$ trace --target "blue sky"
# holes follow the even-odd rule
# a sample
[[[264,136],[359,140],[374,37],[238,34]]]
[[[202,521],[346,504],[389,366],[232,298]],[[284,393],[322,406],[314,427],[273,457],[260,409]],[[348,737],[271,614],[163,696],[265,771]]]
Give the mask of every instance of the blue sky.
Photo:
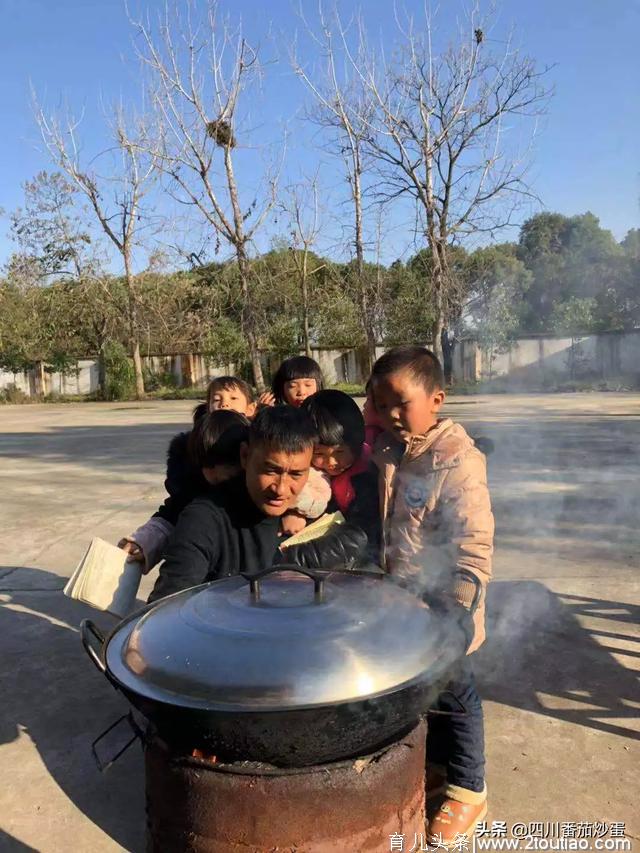
[[[504,0],[499,5],[498,32],[515,25],[517,42],[541,64],[555,65],[548,77],[557,90],[538,135],[530,181],[546,209],[572,214],[592,210],[618,239],[640,222],[640,58],[640,0],[535,0]],[[140,90],[137,68],[131,57],[131,33],[122,0],[0,0],[0,101],[3,131],[0,135],[0,207],[9,212],[22,202],[21,183],[51,165],[38,146],[38,136],[30,107],[29,82],[52,108],[64,97],[77,110],[86,109],[81,138],[88,154],[99,151],[104,142],[100,103],[137,96]],[[291,137],[287,158],[288,175],[312,171],[319,154],[313,149],[311,130],[294,117],[305,104],[306,94],[284,61],[270,67],[262,103],[254,109],[260,121],[271,122],[270,134],[284,118],[290,119]],[[235,0],[222,5],[231,12],[241,14],[250,39],[264,41],[270,22],[274,31],[290,35],[298,24],[292,0]],[[392,0],[370,0],[362,5],[374,34],[393,31]],[[457,0],[442,2],[437,24],[446,30],[463,7]],[[389,261],[407,241],[399,220],[384,252]],[[6,217],[0,221],[0,263],[4,262],[11,250]],[[420,10],[423,0],[406,0],[404,8]],[[304,8],[313,14],[317,0],[303,0]],[[356,9],[356,4],[342,0],[342,10]],[[149,0],[143,8],[161,7],[159,0]]]

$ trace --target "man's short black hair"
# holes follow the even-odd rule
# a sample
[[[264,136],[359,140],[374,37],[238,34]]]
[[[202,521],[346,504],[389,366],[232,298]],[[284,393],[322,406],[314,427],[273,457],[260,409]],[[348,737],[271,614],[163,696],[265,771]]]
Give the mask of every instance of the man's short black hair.
[[[416,382],[422,384],[428,393],[444,389],[445,383],[443,371],[440,362],[433,352],[424,347],[412,345],[396,346],[384,354],[375,363],[370,377],[375,380],[406,370]]]
[[[314,446],[316,439],[316,433],[312,420],[304,410],[284,405],[279,405],[272,407],[266,407],[260,410],[252,422],[249,432],[249,442],[250,446],[261,444],[269,445],[273,449],[290,454],[299,453]]]
[[[361,454],[365,438],[365,428],[364,419],[359,407],[351,397],[342,391],[331,389],[319,392],[307,398],[301,407],[308,412],[314,424],[317,434],[317,440],[319,444],[331,447],[345,443],[357,457]]]
[[[250,423],[245,416],[230,410],[216,410],[201,417],[196,423],[189,436],[188,443],[188,452],[191,462],[199,468],[211,468],[221,464],[240,465],[240,445],[247,440]]]
[[[291,381],[299,379],[315,379],[316,383],[316,390],[320,391],[324,387],[322,372],[318,363],[313,359],[306,356],[294,356],[283,361],[277,371],[273,378],[272,385],[272,392],[278,404],[285,402],[284,391],[285,383]]]
[[[244,395],[249,403],[254,402],[254,394],[253,390],[249,384],[241,378],[233,376],[221,376],[213,379],[209,384],[207,390],[207,404],[210,409],[213,395],[222,390],[230,390],[237,389]]]

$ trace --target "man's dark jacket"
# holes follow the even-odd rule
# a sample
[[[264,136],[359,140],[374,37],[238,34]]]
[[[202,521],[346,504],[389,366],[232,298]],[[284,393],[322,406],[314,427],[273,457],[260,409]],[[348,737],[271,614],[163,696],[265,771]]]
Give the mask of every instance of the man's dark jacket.
[[[287,563],[309,568],[353,568],[367,550],[367,535],[361,528],[353,524],[345,524],[313,542],[280,551],[280,517],[265,516],[255,505],[248,494],[244,474],[210,488],[207,492],[191,501],[181,513],[165,554],[165,562],[148,601],[154,601],[165,596],[202,583],[242,572],[256,573],[277,563]]]

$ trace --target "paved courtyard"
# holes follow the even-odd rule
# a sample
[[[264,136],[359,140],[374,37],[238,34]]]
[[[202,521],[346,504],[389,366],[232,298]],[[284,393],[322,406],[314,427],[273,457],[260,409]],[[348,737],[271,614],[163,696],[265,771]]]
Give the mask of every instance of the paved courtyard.
[[[640,851],[637,769],[640,765],[640,395],[602,393],[585,395],[453,397],[447,408],[475,436],[487,436],[496,443],[488,467],[497,524],[495,579],[489,594],[489,639],[476,658],[485,705],[491,821],[623,822]],[[185,402],[0,406],[0,685],[0,851],[143,851],[144,814],[141,752],[135,746],[103,776],[97,771],[90,754],[90,742],[126,709],[122,700],[93,668],[81,649],[76,626],[88,614],[105,628],[114,621],[62,596],[61,589],[94,534],[115,542],[151,514],[163,497],[164,454],[170,437],[189,422],[191,404]]]

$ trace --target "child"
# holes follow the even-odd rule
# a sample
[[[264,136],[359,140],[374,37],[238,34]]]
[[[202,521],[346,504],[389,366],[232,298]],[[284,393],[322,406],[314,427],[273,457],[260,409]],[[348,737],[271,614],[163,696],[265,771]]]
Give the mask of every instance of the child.
[[[171,441],[168,449],[166,475],[164,485],[170,497],[176,501],[176,506],[183,506],[190,501],[194,491],[203,488],[205,481],[199,467],[195,465],[188,451],[188,445],[192,430],[178,433]],[[256,406],[250,386],[241,379],[231,376],[224,376],[213,379],[207,387],[206,403],[198,404],[193,411],[193,422],[194,428],[202,416],[208,412],[219,410],[230,410],[249,418],[253,417]],[[142,561],[144,558],[133,537],[143,530],[151,531],[151,527],[145,525],[133,534],[120,540],[118,546],[130,552],[130,559]],[[147,572],[152,566],[145,560]],[[148,557],[156,556],[155,548]],[[161,530],[157,530],[159,537]],[[154,522],[156,526],[160,523]]]
[[[299,408],[307,398],[323,388],[323,379],[320,367],[313,359],[305,356],[294,356],[282,362],[272,381],[272,390],[261,395],[258,403],[263,406],[270,406],[284,404]],[[311,469],[308,481],[297,500],[297,505],[283,516],[281,524],[282,532],[288,535],[293,535],[303,530],[309,520],[313,520],[321,516],[325,511],[331,495],[328,479],[315,469]]]
[[[305,356],[295,356],[283,361],[273,379],[271,392],[265,392],[260,398],[260,404],[265,405],[272,405],[285,404],[300,407],[305,399],[323,388],[323,379],[320,367],[313,359]]]
[[[484,592],[491,573],[494,525],[487,484],[485,460],[461,425],[438,417],[445,398],[443,372],[437,357],[421,346],[401,346],[389,351],[374,364],[371,381],[376,410],[389,434],[389,441],[380,440],[374,458],[380,472],[383,537],[382,555],[384,568],[421,593],[429,603],[441,605],[467,629],[469,641],[467,655],[477,649],[484,639]],[[462,835],[471,835],[476,824],[487,812],[484,760],[483,712],[467,656],[452,675],[446,692],[440,695],[434,710],[459,711],[461,702],[468,712],[461,716],[432,716],[427,737],[428,778],[433,775],[434,794],[438,780],[444,793],[440,807],[429,823],[429,842],[451,844]],[[472,611],[479,593],[479,605]]]
[[[345,393],[335,390],[324,390],[307,399],[302,407],[311,415],[317,434],[312,461],[312,471],[328,480],[331,499],[328,506],[329,511],[340,510],[351,528],[364,540],[364,547],[359,555],[360,564],[376,562],[380,536],[378,518],[377,472],[370,464],[370,449],[364,441],[365,431],[363,416],[354,400]]]
[[[250,419],[255,415],[256,405],[251,387],[242,379],[232,376],[222,376],[214,379],[209,383],[207,394],[207,408],[209,412],[219,410],[231,410],[243,415]]]
[[[189,474],[183,476],[180,490],[172,492],[155,514],[131,535],[120,540],[118,546],[129,552],[129,559],[144,563],[143,573],[148,573],[158,561],[181,512],[195,497],[205,492],[210,484],[217,484],[238,474],[240,470],[240,445],[246,438],[249,422],[245,416],[229,410],[218,410],[201,416],[196,422],[192,431],[188,433],[186,453]]]
[[[316,428],[318,436],[314,449],[312,464],[314,468],[326,474],[330,479],[332,502],[335,508],[346,516],[356,496],[357,476],[368,471],[371,449],[365,442],[365,423],[359,407],[349,395],[337,390],[323,390],[305,400],[303,408],[309,413]]]

